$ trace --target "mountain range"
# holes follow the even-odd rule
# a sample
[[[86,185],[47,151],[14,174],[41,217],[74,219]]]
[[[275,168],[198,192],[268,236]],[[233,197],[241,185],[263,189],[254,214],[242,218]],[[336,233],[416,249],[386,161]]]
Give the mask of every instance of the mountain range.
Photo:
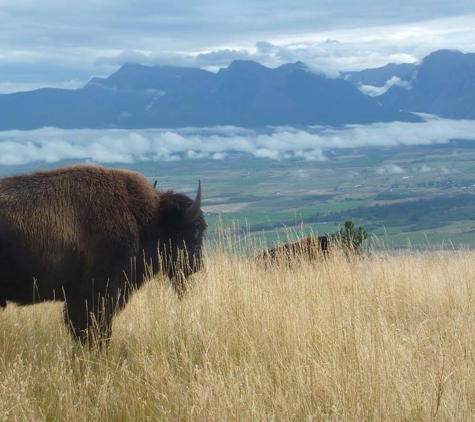
[[[311,72],[304,63],[299,62],[272,69],[252,61],[235,61],[228,67],[213,73],[202,69],[166,66],[145,66],[137,64],[125,64],[115,73],[106,78],[94,78],[83,87],[75,90],[45,88],[33,91],[0,95],[0,130],[29,130],[47,126],[69,129],[78,128],[121,128],[125,129],[154,128],[202,127],[230,125],[244,127],[328,125],[333,126],[395,121],[421,122],[421,117],[411,112],[429,113],[456,119],[475,119],[475,54],[464,54],[458,51],[440,50],[429,55],[419,64],[388,65],[382,68],[343,73],[340,78],[333,79]],[[401,83],[391,86],[383,95],[370,97],[361,91],[361,85],[383,86],[393,76]]]
[[[421,64],[410,71],[403,79],[408,85],[409,89],[399,86],[393,86],[380,98],[383,104],[392,109],[401,109],[432,114],[447,118],[458,119],[475,119],[475,53],[465,54],[457,51],[441,50],[431,54],[424,59]]]

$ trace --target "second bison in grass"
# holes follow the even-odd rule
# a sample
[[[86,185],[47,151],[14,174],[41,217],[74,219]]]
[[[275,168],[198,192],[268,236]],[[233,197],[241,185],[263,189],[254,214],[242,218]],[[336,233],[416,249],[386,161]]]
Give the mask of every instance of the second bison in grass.
[[[321,236],[317,237],[309,236],[298,241],[290,243],[287,243],[271,248],[264,249],[257,254],[257,259],[268,263],[275,262],[280,259],[290,260],[298,258],[308,260],[313,260],[328,256],[331,240],[329,236]]]

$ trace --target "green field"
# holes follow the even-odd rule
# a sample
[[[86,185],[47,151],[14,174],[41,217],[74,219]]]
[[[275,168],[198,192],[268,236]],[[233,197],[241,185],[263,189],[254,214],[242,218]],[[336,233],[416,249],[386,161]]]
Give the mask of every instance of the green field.
[[[349,218],[372,233],[374,240],[390,247],[404,247],[409,244],[415,248],[440,247],[469,247],[475,245],[475,150],[470,143],[454,142],[448,145],[381,148],[367,148],[334,151],[326,161],[287,160],[279,162],[248,157],[222,162],[207,162],[201,175],[195,169],[194,176],[202,178],[206,190],[204,208],[212,232],[218,225],[242,229],[243,235],[264,236],[270,244],[285,237],[288,230],[304,233],[333,233]],[[179,180],[186,180],[187,176],[182,174]],[[196,162],[197,168],[201,166],[201,162]],[[175,170],[171,163],[170,172]]]

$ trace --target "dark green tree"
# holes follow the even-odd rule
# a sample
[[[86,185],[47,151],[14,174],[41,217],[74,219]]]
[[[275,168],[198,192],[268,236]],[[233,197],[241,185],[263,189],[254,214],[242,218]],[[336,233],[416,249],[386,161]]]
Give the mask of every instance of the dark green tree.
[[[364,248],[364,242],[368,237],[367,232],[361,227],[355,228],[353,221],[350,219],[345,222],[344,228],[341,227],[337,233],[333,233],[331,237],[334,244],[342,248],[347,255],[359,255],[363,252]]]

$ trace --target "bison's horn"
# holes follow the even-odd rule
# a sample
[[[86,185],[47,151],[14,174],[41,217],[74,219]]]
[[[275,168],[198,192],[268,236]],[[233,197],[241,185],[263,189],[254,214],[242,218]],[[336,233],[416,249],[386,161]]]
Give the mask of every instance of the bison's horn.
[[[156,188],[158,180],[155,180],[154,185],[153,183],[153,188]]]
[[[185,219],[190,222],[194,221],[197,217],[198,216],[200,211],[201,211],[201,182],[199,179],[198,186],[198,191],[195,199],[192,205],[186,210]]]

